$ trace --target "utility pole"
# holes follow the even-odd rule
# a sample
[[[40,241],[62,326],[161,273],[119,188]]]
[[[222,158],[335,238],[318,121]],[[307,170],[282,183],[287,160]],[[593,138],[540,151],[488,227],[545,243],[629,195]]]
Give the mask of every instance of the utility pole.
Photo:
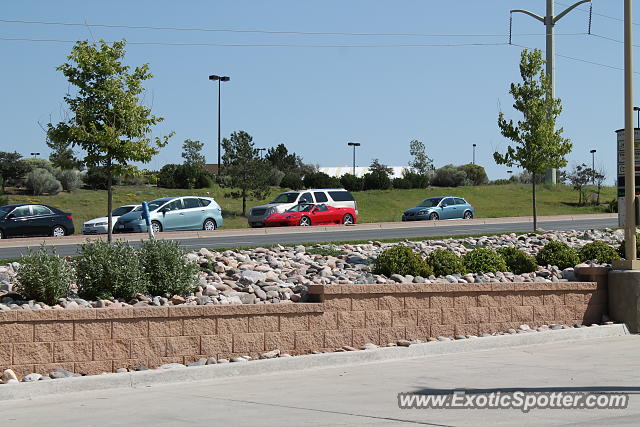
[[[536,19],[544,24],[546,28],[546,74],[549,78],[551,89],[551,97],[555,99],[554,59],[555,55],[554,46],[554,25],[572,10],[581,4],[591,2],[591,0],[581,0],[566,9],[558,15],[554,15],[554,0],[546,0],[546,16],[542,17],[530,11],[519,9],[510,10],[511,13],[523,13]],[[547,183],[556,184],[556,169],[548,169],[544,181]]]

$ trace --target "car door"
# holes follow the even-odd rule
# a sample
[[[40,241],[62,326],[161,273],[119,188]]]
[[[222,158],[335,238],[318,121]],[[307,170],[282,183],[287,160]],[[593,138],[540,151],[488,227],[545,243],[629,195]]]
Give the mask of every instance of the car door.
[[[27,205],[18,207],[8,214],[6,218],[6,223],[5,232],[7,236],[28,236],[36,234],[32,228],[32,226],[29,221],[31,216],[31,207]]]
[[[45,206],[39,205],[31,205],[31,213],[30,222],[35,234],[40,235],[46,236],[50,234],[53,226],[56,215],[49,208]]]
[[[439,217],[442,219],[450,219],[455,218],[456,207],[453,198],[447,197],[442,200],[440,204],[442,208],[442,215]]]
[[[201,205],[199,199],[195,197],[184,197],[183,200],[183,207],[182,212],[184,219],[185,229],[197,230],[202,229],[205,218],[205,209]]]
[[[312,224],[316,225],[321,224],[325,224],[331,222],[330,219],[331,215],[326,205],[320,204],[321,205],[316,205],[313,211],[311,216]]]
[[[456,218],[458,218],[462,219],[464,216],[464,212],[468,209],[468,205],[463,198],[454,198],[456,205],[457,210],[456,213]]]
[[[162,213],[162,221],[163,231],[179,230],[184,229],[184,214],[182,211],[183,206],[181,199],[176,199],[167,204],[161,209]]]

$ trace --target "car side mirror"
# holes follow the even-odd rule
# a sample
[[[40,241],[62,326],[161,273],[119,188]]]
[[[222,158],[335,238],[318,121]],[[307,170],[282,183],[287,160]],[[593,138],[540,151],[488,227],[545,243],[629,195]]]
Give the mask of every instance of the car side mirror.
[[[15,214],[11,213],[12,214],[7,215],[6,219],[13,219],[15,218]]]

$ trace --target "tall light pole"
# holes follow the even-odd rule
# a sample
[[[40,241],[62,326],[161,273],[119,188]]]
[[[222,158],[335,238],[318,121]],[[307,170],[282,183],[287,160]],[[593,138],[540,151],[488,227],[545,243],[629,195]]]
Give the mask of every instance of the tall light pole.
[[[221,100],[221,82],[226,82],[230,80],[230,77],[226,76],[210,75],[208,80],[218,81],[218,149],[217,156],[218,170],[217,172],[219,177],[221,172]]]
[[[597,150],[595,149],[593,149],[589,151],[592,155],[592,184],[595,184],[595,154]]]
[[[262,160],[263,157],[263,154],[262,154],[265,150],[266,152],[266,148],[257,148],[256,150],[258,151],[259,155],[259,156]]]
[[[31,152],[30,155],[34,157],[32,158],[37,158],[35,157],[40,155],[40,153],[38,152]]]
[[[353,175],[356,176],[356,147],[360,146],[361,144],[357,142],[348,142],[348,146],[352,146],[353,148]]]
[[[542,17],[530,11],[519,9],[510,10],[511,13],[523,13],[543,23],[546,28],[546,74],[550,80],[551,90],[550,97],[555,98],[554,58],[555,54],[554,49],[554,25],[572,10],[581,4],[591,2],[591,0],[581,0],[566,9],[558,15],[554,15],[554,0],[546,0],[546,16]],[[545,182],[555,184],[556,182],[556,169],[549,169],[545,177]]]
[[[472,144],[473,148],[473,151],[472,164],[475,165],[475,152],[477,144],[473,143],[475,144]]]

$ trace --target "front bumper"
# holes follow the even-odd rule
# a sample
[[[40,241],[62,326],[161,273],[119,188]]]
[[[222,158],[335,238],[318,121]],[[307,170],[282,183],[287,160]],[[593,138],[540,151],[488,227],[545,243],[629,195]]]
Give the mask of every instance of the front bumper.
[[[124,233],[136,233],[147,232],[147,227],[144,221],[137,222],[139,221],[133,221],[131,222],[123,223],[117,222],[113,229],[113,234]]]
[[[270,221],[268,221],[268,220],[264,222],[264,226],[267,227],[290,226],[293,226],[298,225],[297,221],[286,220]]]
[[[108,232],[108,226],[106,225],[95,226],[93,225],[83,225],[81,230],[82,234],[86,235],[105,234]]]

